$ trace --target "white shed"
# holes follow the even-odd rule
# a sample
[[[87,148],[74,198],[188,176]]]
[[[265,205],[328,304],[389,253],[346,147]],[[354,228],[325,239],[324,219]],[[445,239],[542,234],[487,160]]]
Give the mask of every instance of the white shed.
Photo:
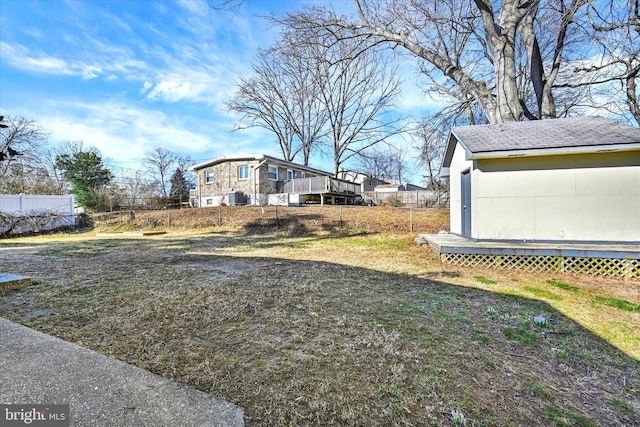
[[[450,178],[450,233],[477,240],[640,243],[640,129],[625,125],[609,119],[594,117],[521,122],[451,128],[441,174]]]

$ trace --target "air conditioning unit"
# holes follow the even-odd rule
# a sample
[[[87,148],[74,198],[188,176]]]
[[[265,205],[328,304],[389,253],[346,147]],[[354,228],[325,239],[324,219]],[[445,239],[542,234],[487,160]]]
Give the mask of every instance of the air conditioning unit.
[[[245,196],[243,192],[241,191],[233,191],[228,193],[228,204],[231,206],[240,205],[244,205],[245,203]]]

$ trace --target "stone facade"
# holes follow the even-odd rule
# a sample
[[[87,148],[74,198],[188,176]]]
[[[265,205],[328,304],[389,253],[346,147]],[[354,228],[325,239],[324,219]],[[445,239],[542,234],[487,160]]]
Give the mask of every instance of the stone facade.
[[[192,171],[197,174],[196,205],[202,207],[229,204],[229,192],[243,192],[245,204],[265,204],[269,194],[276,194],[282,192],[283,183],[289,179],[318,176],[330,176],[324,172],[293,163],[262,155],[255,156],[228,158],[223,158],[192,167]]]

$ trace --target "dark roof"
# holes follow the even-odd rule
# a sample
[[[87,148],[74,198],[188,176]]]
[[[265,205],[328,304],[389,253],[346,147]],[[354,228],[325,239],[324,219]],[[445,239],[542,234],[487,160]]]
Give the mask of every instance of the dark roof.
[[[249,161],[253,160],[260,161],[264,161],[277,164],[283,166],[289,167],[322,175],[330,176],[331,174],[328,172],[317,169],[292,162],[290,162],[271,156],[263,154],[256,154],[254,155],[244,155],[225,157],[221,157],[202,163],[194,165],[188,168],[191,171],[196,171],[222,163],[233,161]]]
[[[579,152],[592,152],[611,149],[640,150],[640,129],[601,117],[587,117],[543,120],[458,127],[451,128],[445,160],[446,165],[450,164],[456,142],[460,142],[467,149],[469,159],[484,157],[503,157],[515,155],[531,155],[560,154]]]

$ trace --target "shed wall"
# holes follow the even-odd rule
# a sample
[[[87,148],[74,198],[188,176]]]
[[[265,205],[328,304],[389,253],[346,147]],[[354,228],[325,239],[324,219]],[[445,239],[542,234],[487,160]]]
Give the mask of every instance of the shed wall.
[[[478,160],[472,185],[473,212],[472,237],[479,239],[525,240],[562,240],[640,242],[640,152],[621,152],[537,157],[510,158]],[[456,184],[452,183],[452,206],[453,194]],[[452,229],[455,215],[452,208]],[[452,182],[455,175],[452,162]]]
[[[456,144],[453,155],[450,167],[450,171],[451,173],[449,179],[450,187],[449,191],[450,203],[450,230],[452,233],[461,234],[462,230],[461,211],[462,211],[461,202],[461,172],[468,168],[473,168],[473,161],[466,160],[465,150],[460,144]],[[472,219],[472,231],[474,225]],[[472,183],[472,194],[473,192],[473,181]]]

